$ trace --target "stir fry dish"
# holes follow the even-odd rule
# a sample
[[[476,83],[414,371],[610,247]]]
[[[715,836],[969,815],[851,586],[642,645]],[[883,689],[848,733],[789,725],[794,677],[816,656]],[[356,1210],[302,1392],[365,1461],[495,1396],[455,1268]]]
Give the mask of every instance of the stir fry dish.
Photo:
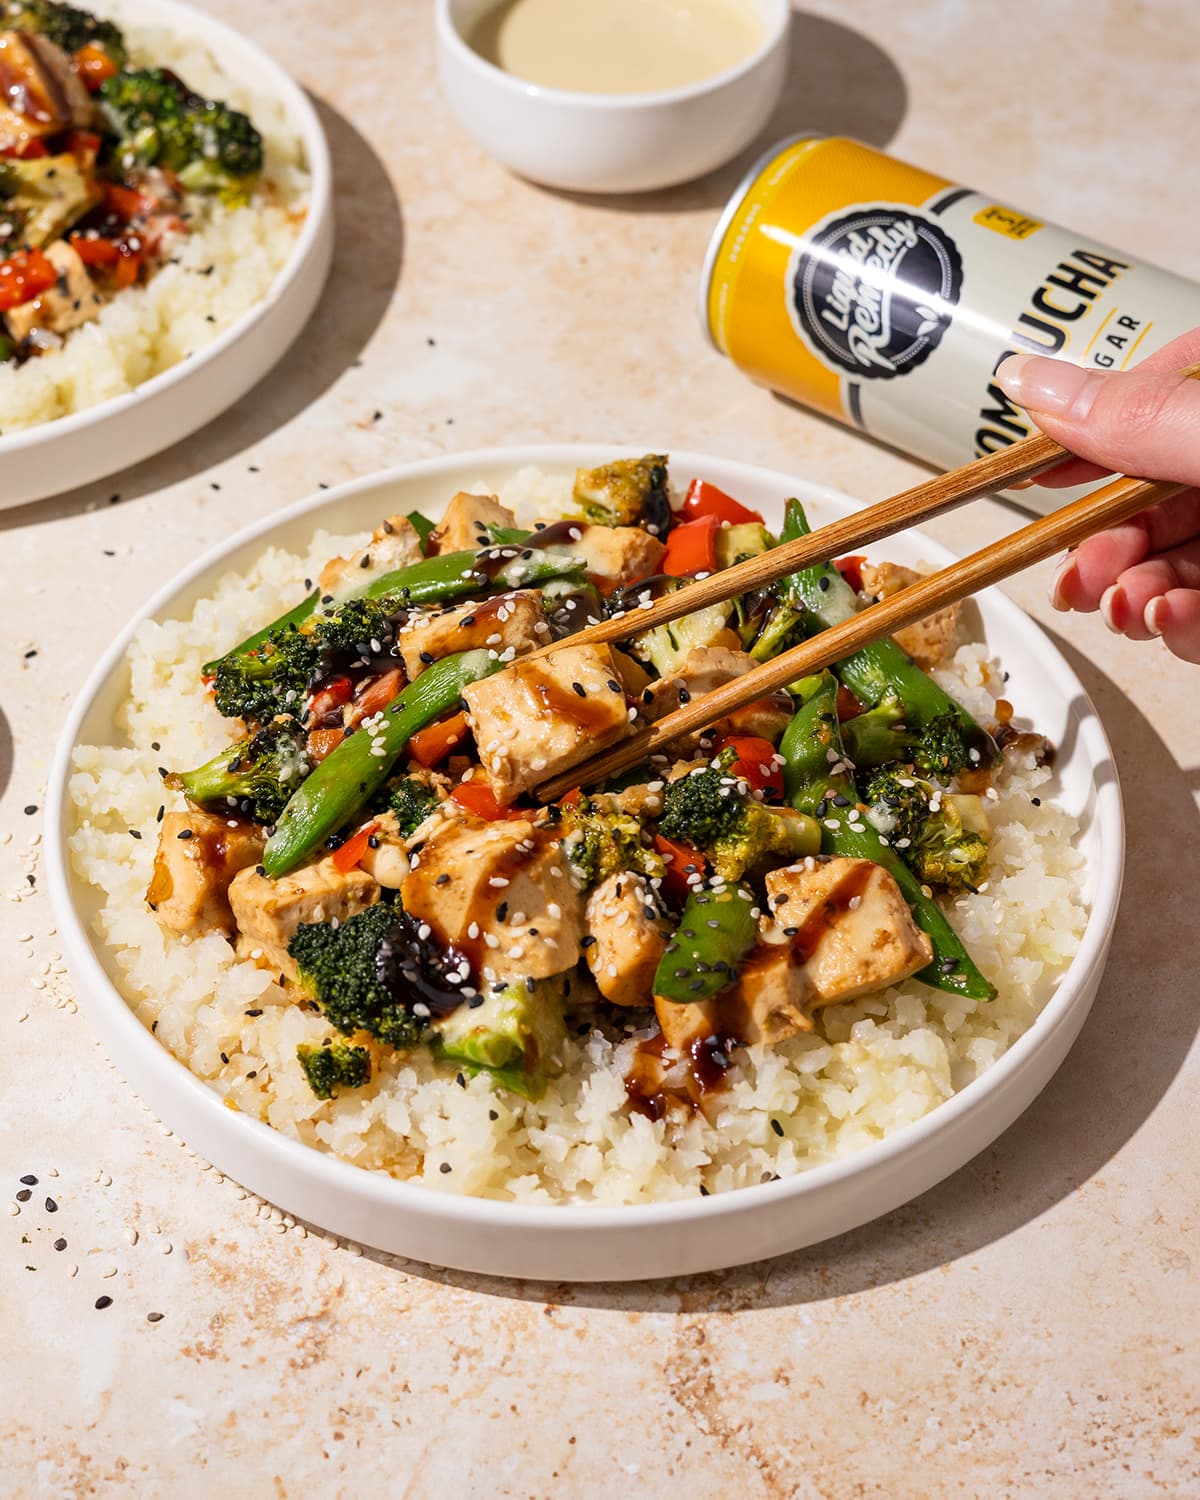
[[[526,530],[493,494],[456,493],[437,524],[418,513],[388,516],[355,553],[330,559],[288,612],[204,665],[204,684],[228,726],[229,743],[203,765],[159,770],[180,805],[163,813],[147,901],[163,928],[192,937],[219,932],[282,985],[289,1002],[321,1017],[327,1035],[297,1048],[294,1062],[319,1100],[352,1094],[395,1054],[423,1052],[460,1079],[486,1073],[498,1088],[536,1100],[562,1065],[564,1038],[597,1023],[640,1035],[625,1076],[626,1107],[653,1119],[706,1106],[746,1048],[773,1048],[820,1027],[823,1009],[915,980],[933,992],[986,1007],[996,991],[947,917],[948,902],[986,888],[989,872],[989,797],[1007,747],[1045,759],[1045,741],[1011,728],[1004,703],[982,724],[931,676],[954,646],[957,606],[740,710],[608,785],[583,785],[545,806],[537,788],[651,722],[914,579],[908,568],[848,557],[632,636],[620,649],[574,641],[584,626],[647,602],[809,529],[802,505],[790,500],[780,539],[757,513],[700,478],[673,504],[666,456],[652,454],[577,472],[570,507]]]
[[[218,100],[197,95],[170,68],[132,66],[125,38],[115,23],[54,0],[0,0],[0,363],[25,361],[60,347],[70,332],[96,319],[105,305],[122,291],[151,279],[189,229],[198,195],[232,205],[248,201],[263,167],[263,141],[248,117]]]

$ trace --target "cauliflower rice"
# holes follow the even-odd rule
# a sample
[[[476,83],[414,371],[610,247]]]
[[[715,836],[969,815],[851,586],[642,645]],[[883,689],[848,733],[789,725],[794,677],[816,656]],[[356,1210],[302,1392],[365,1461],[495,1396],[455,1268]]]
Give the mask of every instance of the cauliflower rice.
[[[0,438],[121,396],[203,348],[263,300],[292,252],[306,209],[309,184],[301,143],[288,125],[279,100],[250,91],[222,72],[203,47],[167,32],[126,28],[132,65],[171,67],[197,92],[217,96],[250,116],[263,138],[264,164],[261,181],[249,203],[232,208],[205,194],[188,195],[189,233],[174,240],[171,253],[146,283],[124,290],[109,301],[95,320],[73,331],[60,348],[20,364],[0,362]]]
[[[303,579],[361,540],[318,533],[305,557],[270,548],[246,576],[230,573],[186,621],[146,622],[129,651],[130,693],[117,718],[128,748],[78,747],[68,791],[79,823],[69,842],[75,871],[103,895],[94,929],[116,958],[121,989],[134,1011],[168,1049],[228,1103],[317,1150],[439,1190],[526,1202],[652,1203],[749,1186],[849,1155],[923,1116],[988,1069],[1034,1021],[1076,950],[1086,922],[1076,821],[1049,800],[1032,801],[1052,776],[1029,755],[1007,757],[988,808],[994,828],[987,887],[948,904],[948,917],[1000,994],[982,1004],[907,982],[881,994],[818,1011],[815,1031],[772,1047],[740,1051],[726,1091],[711,1097],[711,1112],[655,1122],[626,1108],[624,1078],[636,1040],[651,1033],[579,1019],[544,1098],[530,1103],[480,1076],[457,1081],[453,1066],[436,1063],[425,1051],[386,1060],[367,1087],[325,1103],[314,1099],[295,1060],[299,1042],[321,1043],[331,1028],[218,935],[188,939],[161,928],[143,900],[151,874],[160,801],[183,807],[182,798],[162,791],[157,766],[199,764],[229,739],[200,682],[200,664],[296,602]],[[990,716],[1001,685],[998,667],[978,644],[962,644],[937,679],[978,717]],[[526,471],[502,489],[505,504],[557,516],[565,507],[566,489],[537,471]]]

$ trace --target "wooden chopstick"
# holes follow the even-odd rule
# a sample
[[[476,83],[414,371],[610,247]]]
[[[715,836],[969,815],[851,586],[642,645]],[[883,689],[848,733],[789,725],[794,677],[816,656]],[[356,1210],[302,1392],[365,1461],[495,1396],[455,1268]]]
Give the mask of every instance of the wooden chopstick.
[[[1073,455],[1045,435],[1040,434],[918,484],[887,499],[828,524],[811,533],[691,583],[648,605],[632,608],[570,636],[571,645],[614,643],[690,613],[766,586],[795,571],[862,548],[962,504],[1038,475]],[[1187,379],[1200,377],[1199,361],[1178,372]],[[543,656],[557,648],[555,642],[530,653],[530,657]]]
[[[1183,491],[1184,484],[1120,478],[901,590],[837,626],[821,632],[753,670],[697,698],[591,760],[538,786],[537,797],[544,802],[554,801],[576,787],[592,786],[637,764],[681,736],[704,728],[726,715],[846,657],[857,650],[1036,563]],[[571,646],[585,638],[585,631],[562,643]],[[826,526],[811,539],[827,536],[835,528]],[[823,544],[818,559],[829,555]],[[692,585],[686,592],[690,596],[700,585]],[[721,577],[738,572],[734,567]]]

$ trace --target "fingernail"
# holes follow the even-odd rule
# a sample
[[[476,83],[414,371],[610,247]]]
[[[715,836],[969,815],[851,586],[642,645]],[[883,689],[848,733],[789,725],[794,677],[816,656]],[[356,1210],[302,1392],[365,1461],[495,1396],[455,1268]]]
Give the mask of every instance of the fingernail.
[[[1070,605],[1063,591],[1063,587],[1068,579],[1073,579],[1075,572],[1075,559],[1073,554],[1068,554],[1059,564],[1051,582],[1049,593],[1049,600],[1053,608],[1064,612],[1070,610]]]
[[[1152,635],[1161,637],[1165,627],[1165,622],[1162,617],[1165,610],[1165,600],[1160,596],[1150,600],[1145,607],[1143,621],[1145,629]]]
[[[1105,378],[1101,373],[1082,369],[1066,361],[1036,356],[1016,356],[1003,360],[994,377],[1006,394],[1028,410],[1079,421],[1086,418]]]
[[[1121,631],[1115,620],[1115,607],[1119,599],[1123,603],[1123,592],[1119,585],[1113,585],[1104,591],[1099,602],[1099,610],[1105,626],[1114,634],[1120,634]]]

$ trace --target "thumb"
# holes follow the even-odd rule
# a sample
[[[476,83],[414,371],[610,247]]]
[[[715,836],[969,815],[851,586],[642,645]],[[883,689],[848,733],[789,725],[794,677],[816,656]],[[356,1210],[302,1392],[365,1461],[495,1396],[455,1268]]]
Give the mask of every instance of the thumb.
[[[1040,428],[1072,453],[1108,470],[1154,479],[1200,484],[1200,383],[1178,372],[1151,371],[1142,368],[1120,373],[1084,369],[1063,360],[1016,355],[1002,361],[995,378],[1008,396],[1027,409]]]

